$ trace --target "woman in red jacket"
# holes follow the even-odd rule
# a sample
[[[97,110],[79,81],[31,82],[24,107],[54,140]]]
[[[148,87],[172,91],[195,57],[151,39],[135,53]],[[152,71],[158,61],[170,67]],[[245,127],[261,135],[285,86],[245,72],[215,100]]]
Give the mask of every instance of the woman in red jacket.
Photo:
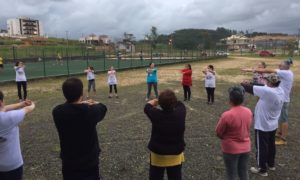
[[[184,101],[190,101],[191,93],[190,85],[191,87],[192,85],[192,69],[190,64],[186,64],[185,67],[185,69],[181,70],[182,74],[183,74],[182,81],[183,88],[184,92]]]

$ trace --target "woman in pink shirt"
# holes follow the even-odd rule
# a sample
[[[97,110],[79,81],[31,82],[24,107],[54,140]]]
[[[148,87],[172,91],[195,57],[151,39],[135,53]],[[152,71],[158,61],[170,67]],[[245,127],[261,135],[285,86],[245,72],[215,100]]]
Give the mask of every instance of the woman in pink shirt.
[[[249,153],[251,150],[250,133],[250,129],[252,122],[252,114],[251,110],[243,106],[244,96],[245,90],[240,86],[235,86],[229,89],[229,102],[231,109],[223,113],[216,127],[216,132],[217,136],[221,139],[221,143],[223,155],[224,163],[226,168],[227,180],[237,179],[238,177],[242,180],[249,180],[248,167]]]

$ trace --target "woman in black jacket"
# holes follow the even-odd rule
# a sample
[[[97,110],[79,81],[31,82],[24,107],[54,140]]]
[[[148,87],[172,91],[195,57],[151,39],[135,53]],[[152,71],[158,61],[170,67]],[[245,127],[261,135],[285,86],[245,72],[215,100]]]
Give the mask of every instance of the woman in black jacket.
[[[186,109],[183,103],[177,100],[174,92],[170,90],[165,90],[160,93],[159,98],[149,101],[145,106],[144,111],[150,120],[152,124],[152,129],[151,138],[148,147],[150,151],[150,163],[149,180],[163,180],[164,173],[165,169],[167,170],[168,180],[181,180],[182,178],[181,171],[182,163],[184,160],[184,155],[183,153],[185,145],[184,138],[185,125]],[[159,104],[161,108],[157,108]]]

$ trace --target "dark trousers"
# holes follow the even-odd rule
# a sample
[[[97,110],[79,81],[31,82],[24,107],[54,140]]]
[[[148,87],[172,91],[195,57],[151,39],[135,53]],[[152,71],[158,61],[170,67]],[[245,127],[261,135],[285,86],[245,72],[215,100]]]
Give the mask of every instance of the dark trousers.
[[[224,165],[225,163],[226,170],[227,180],[235,180],[239,178],[241,180],[249,180],[248,168],[249,154],[250,153],[235,154],[231,154],[223,153]]]
[[[211,102],[214,103],[214,94],[215,88],[206,87],[207,97],[207,102]]]
[[[182,180],[182,175],[181,171],[182,165],[175,166],[169,167],[159,167],[150,165],[149,178],[149,180],[163,180],[164,176],[164,172],[166,168],[168,179],[169,180]]]
[[[109,93],[112,93],[112,89],[114,86],[114,91],[117,95],[117,85],[115,84],[113,85],[109,85]]]
[[[24,101],[27,97],[27,82],[25,81],[19,81],[21,82],[17,82],[18,96],[20,100],[23,100],[22,95],[21,88],[23,88],[24,97]]]
[[[65,167],[62,168],[63,180],[100,180],[99,167],[98,165],[91,168],[87,169],[82,170],[84,169],[79,170],[77,169],[75,170],[69,169]]]
[[[157,83],[147,83],[148,87],[147,96],[148,99],[150,97],[152,86],[153,86],[156,98],[158,98]]]
[[[274,167],[275,163],[275,156],[276,152],[275,139],[276,130],[268,132],[261,131],[259,130],[255,130],[255,137],[256,153],[256,157],[259,169],[260,167],[263,173],[267,171],[267,167]]]
[[[89,80],[88,83],[88,92],[90,92],[91,88],[92,88],[94,92],[96,92],[95,83],[95,79],[91,79],[93,80]]]
[[[188,100],[186,99],[190,100],[191,95],[191,91],[190,86],[183,85],[184,95],[184,100]]]
[[[14,170],[6,172],[0,172],[0,179],[3,180],[22,180],[23,170],[23,166],[20,166],[20,167]]]

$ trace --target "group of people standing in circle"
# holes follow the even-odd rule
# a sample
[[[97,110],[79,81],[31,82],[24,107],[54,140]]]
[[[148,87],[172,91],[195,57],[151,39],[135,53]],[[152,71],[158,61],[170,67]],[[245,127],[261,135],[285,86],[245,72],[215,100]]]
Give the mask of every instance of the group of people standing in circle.
[[[293,62],[289,59],[281,62],[278,69],[266,69],[266,63],[260,62],[257,68],[241,69],[245,72],[253,72],[253,81],[244,81],[239,85],[228,88],[228,101],[230,108],[221,115],[215,129],[216,134],[220,139],[227,179],[249,179],[248,166],[251,149],[250,127],[254,118],[255,142],[257,166],[251,167],[250,172],[263,176],[268,176],[268,171],[276,171],[275,158],[276,154],[276,145],[287,145],[288,117],[288,110],[293,80],[293,72],[289,69]],[[69,78],[62,84],[62,92],[66,99],[64,103],[55,107],[52,112],[53,119],[58,133],[61,147],[62,173],[65,180],[82,179],[100,179],[99,168],[99,158],[100,150],[96,126],[106,115],[107,108],[104,104],[91,100],[83,100],[83,82],[77,78]],[[181,171],[183,162],[185,161],[184,152],[186,144],[184,138],[186,116],[187,112],[184,103],[177,99],[175,92],[169,89],[162,90],[159,94],[157,88],[157,69],[152,62],[146,71],[148,90],[146,97],[147,102],[144,108],[144,112],[152,124],[151,136],[148,144],[150,165],[149,180],[163,180],[165,169],[170,180],[182,180],[182,175]],[[34,103],[26,99],[27,95],[26,86],[25,65],[21,62],[17,62],[15,67],[18,89],[25,88],[23,96],[18,93],[20,100],[26,100],[17,104],[4,106],[4,94],[0,90],[0,120],[14,123],[0,123],[1,127],[7,128],[9,132],[0,133],[0,140],[4,141],[4,146],[0,146],[0,160],[5,159],[5,161],[0,161],[0,179],[12,179],[6,177],[13,176],[22,178],[23,164],[18,138],[18,125],[24,118],[26,114],[32,111],[35,107]],[[216,73],[213,66],[209,65],[202,71],[205,76],[205,85],[207,92],[207,104],[214,104],[214,90],[216,86]],[[188,63],[182,71],[182,84],[184,92],[184,101],[191,101],[192,71],[192,66]],[[115,96],[117,97],[117,85],[116,72],[112,66],[107,73],[109,89],[109,98],[112,98],[112,89],[115,88]],[[89,67],[83,72],[87,73],[88,91],[96,91],[95,84],[95,72],[93,67]],[[253,114],[249,108],[243,105],[246,92],[259,98]],[[13,148],[17,153],[18,157],[11,161],[10,152]],[[149,101],[152,87],[154,88],[155,98]],[[7,142],[11,140],[14,144]]]

